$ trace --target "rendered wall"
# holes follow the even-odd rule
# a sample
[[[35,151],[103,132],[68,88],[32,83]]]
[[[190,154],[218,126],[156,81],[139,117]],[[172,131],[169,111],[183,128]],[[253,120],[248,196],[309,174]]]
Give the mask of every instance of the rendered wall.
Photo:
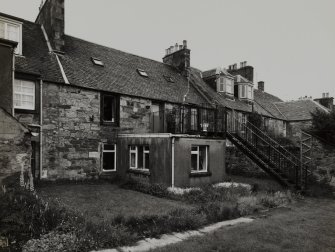
[[[194,187],[206,184],[210,184],[220,182],[222,182],[225,177],[225,140],[219,140],[199,138],[176,138],[175,145],[175,186],[180,187]],[[209,174],[202,176],[193,176],[191,173],[191,145],[205,145],[209,146],[209,153],[208,168]]]

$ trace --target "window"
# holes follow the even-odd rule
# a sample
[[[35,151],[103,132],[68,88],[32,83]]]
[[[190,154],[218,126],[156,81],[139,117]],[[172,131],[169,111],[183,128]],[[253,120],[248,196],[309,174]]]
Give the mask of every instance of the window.
[[[103,167],[102,168],[104,172],[116,171],[116,145],[114,144],[104,144],[103,147],[103,158],[102,156],[103,162]]]
[[[22,54],[22,48],[21,44],[22,44],[21,32],[22,28],[22,24],[21,23],[2,18],[0,18],[0,38],[18,42],[18,45],[14,52],[17,54]]]
[[[191,116],[190,114],[191,123],[190,121],[191,129],[191,130],[196,131],[198,130],[198,110],[195,108],[191,108],[190,110]]]
[[[233,80],[231,79],[226,78],[226,92],[232,94],[233,94]]]
[[[91,57],[92,62],[96,65],[98,66],[102,66],[103,68],[104,64],[103,61],[97,58],[95,58]]]
[[[191,171],[194,172],[207,172],[208,170],[208,146],[192,146],[191,149]]]
[[[102,110],[101,114],[102,118],[101,117],[102,122],[109,123],[117,124],[118,122],[117,118],[118,116],[118,97],[115,96],[110,94],[102,94],[102,100],[101,98],[102,106]]]
[[[221,76],[218,80],[219,84],[219,90],[217,91],[221,92],[225,92],[226,91],[225,88],[224,81],[226,80],[222,77]]]
[[[163,76],[166,80],[167,82],[174,83],[174,79],[170,76],[163,75]]]
[[[150,153],[149,146],[129,146],[130,160],[130,169],[145,170],[149,170],[149,155]]]
[[[31,110],[35,110],[35,83],[31,81],[19,80],[15,79],[14,86],[14,108],[18,109]]]
[[[138,72],[140,76],[144,77],[148,77],[148,76],[147,72],[141,69],[137,69],[137,73]]]

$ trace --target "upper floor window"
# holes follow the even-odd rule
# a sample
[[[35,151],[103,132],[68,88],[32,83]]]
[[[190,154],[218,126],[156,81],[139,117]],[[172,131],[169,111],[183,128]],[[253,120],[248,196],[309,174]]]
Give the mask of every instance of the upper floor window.
[[[231,94],[235,93],[233,91],[234,81],[231,79],[223,77],[220,77],[218,80],[218,92],[225,92]]]
[[[105,123],[117,124],[118,122],[118,100],[119,98],[117,96],[109,94],[102,94],[101,101],[102,105],[101,103],[102,110],[101,108],[101,121]]]
[[[253,87],[249,85],[245,84],[241,84],[243,85],[239,85],[239,97],[242,98],[246,98],[252,100],[253,98]]]
[[[22,54],[22,23],[14,21],[0,17],[0,38],[18,42],[18,46],[16,47],[15,52],[17,54]]]
[[[35,82],[15,79],[14,86],[14,108],[18,109],[31,110],[35,110]]]

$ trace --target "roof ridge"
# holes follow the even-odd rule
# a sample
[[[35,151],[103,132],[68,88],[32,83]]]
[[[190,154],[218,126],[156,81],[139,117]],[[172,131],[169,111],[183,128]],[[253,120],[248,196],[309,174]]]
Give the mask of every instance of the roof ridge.
[[[153,61],[153,62],[168,66],[174,68],[174,67],[170,65],[163,62],[142,56],[132,53],[124,51],[110,47],[90,41],[81,38],[75,37],[71,35],[65,34],[65,36],[69,37],[89,43],[94,45],[99,46],[112,50],[120,52],[126,54],[130,55],[147,60]]]

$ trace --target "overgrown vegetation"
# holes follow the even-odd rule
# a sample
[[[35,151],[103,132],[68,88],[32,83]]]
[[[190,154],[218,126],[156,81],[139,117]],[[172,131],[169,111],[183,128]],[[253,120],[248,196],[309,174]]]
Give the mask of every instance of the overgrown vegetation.
[[[156,196],[177,200],[192,205],[192,207],[176,209],[160,215],[152,214],[133,216],[118,215],[110,219],[100,221],[84,214],[70,210],[56,201],[44,201],[36,195],[18,187],[18,178],[14,177],[11,182],[7,183],[7,189],[3,189],[0,195],[0,236],[8,237],[11,245],[11,251],[39,252],[46,251],[85,251],[129,245],[145,237],[157,237],[162,234],[195,229],[211,223],[230,219],[245,215],[252,214],[266,207],[273,207],[287,203],[292,200],[292,195],[285,193],[275,194],[271,193],[265,194],[256,194],[244,186],[222,187],[205,186],[198,190],[191,190],[179,195],[174,194],[167,190],[167,186],[148,184],[131,181],[123,186],[129,189],[135,189]]]
[[[335,145],[335,110],[333,110],[329,113],[326,112],[322,110],[317,109],[315,112],[311,113],[312,117],[312,127],[311,129],[315,135],[316,135],[327,142],[333,145]]]

